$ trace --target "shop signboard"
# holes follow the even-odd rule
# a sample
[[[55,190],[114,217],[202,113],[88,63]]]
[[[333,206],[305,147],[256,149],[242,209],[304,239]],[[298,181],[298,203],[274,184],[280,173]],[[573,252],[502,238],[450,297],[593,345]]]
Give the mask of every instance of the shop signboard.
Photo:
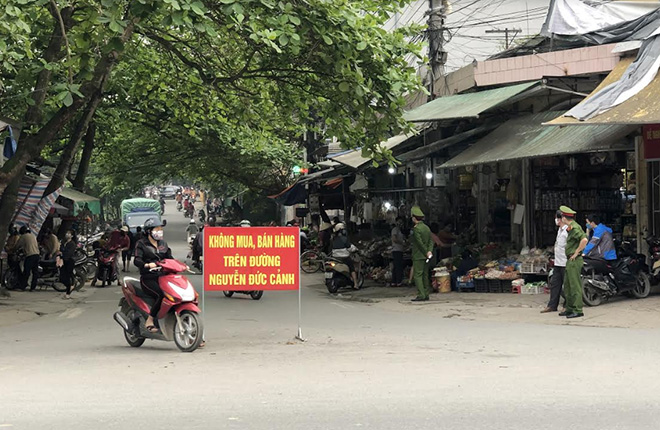
[[[205,227],[204,232],[204,291],[298,290],[300,282],[299,262],[300,236],[299,229],[292,227],[257,227],[243,228]]]
[[[660,124],[653,124],[649,125],[644,125],[642,131],[643,129],[644,156],[647,161],[660,160]]]

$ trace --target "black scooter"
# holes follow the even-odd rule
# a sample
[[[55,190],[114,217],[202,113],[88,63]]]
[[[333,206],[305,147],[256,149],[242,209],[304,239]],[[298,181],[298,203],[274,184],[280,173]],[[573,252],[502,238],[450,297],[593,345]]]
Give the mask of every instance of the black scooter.
[[[624,242],[618,250],[619,259],[612,261],[597,260],[585,257],[582,273],[583,293],[583,301],[589,306],[598,306],[605,300],[618,295],[623,295],[639,299],[647,297],[650,293],[651,283],[645,256],[632,251],[630,243]]]
[[[263,295],[263,290],[255,291],[257,290],[253,291],[223,291],[224,295],[229,298],[233,296],[235,294],[233,293],[240,294],[249,295],[254,300],[260,300],[260,299]]]

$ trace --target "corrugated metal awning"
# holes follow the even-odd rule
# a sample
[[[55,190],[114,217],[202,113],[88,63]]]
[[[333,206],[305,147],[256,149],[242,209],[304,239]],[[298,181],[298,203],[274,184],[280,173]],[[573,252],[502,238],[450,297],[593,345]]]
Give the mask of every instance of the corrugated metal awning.
[[[335,170],[335,168],[330,168],[326,169],[309,174],[302,176],[298,182],[302,184],[319,180],[326,176]]]
[[[631,98],[607,111],[585,121],[581,121],[572,117],[565,117],[562,115],[546,123],[546,125],[576,125],[583,126],[599,124],[608,125],[630,125],[655,124],[660,123],[660,72],[645,88]],[[619,80],[634,59],[633,57],[621,59],[612,71],[590,95],[585,100],[592,96],[607,86]]]
[[[358,169],[373,160],[368,157],[363,157],[361,149],[356,149],[327,158],[350,167],[354,169]],[[430,124],[425,123],[415,125],[416,130],[414,132],[401,134],[392,137],[381,143],[381,148],[392,150],[406,141],[411,138],[417,136],[419,132],[429,127]]]
[[[512,102],[516,99],[523,93],[535,87],[541,90],[540,81],[532,82],[514,85],[472,93],[441,97],[403,114],[405,119],[410,122],[417,122],[446,120],[466,118],[477,118],[481,114],[489,110]]]
[[[612,125],[592,125],[579,128],[557,127],[545,127],[543,123],[557,116],[557,112],[545,112],[537,114],[530,115],[508,121],[464,151],[457,156],[443,164],[440,168],[453,168],[463,166],[491,163],[509,160],[542,157],[576,153],[585,153],[624,150],[629,150],[633,148],[633,143],[624,137],[636,130],[636,126]]]

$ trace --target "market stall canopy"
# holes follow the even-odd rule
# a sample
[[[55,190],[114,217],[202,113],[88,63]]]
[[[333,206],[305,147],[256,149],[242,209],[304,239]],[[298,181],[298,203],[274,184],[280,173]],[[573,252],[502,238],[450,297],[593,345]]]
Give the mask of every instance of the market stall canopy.
[[[566,117],[562,115],[546,123],[546,125],[578,125],[583,126],[599,124],[616,124],[621,125],[638,124],[655,124],[660,123],[660,75],[657,75],[646,87],[624,102],[604,112],[589,119],[582,121],[572,117]],[[633,60],[632,58],[625,58],[620,61],[609,75],[603,81],[586,99],[575,107],[579,106],[587,101],[591,97],[602,89],[619,80]]]
[[[73,215],[76,216],[87,206],[91,213],[95,215],[100,215],[101,210],[100,203],[100,199],[83,193],[71,188],[63,188],[60,194],[61,198],[67,199],[73,202]]]
[[[288,187],[279,193],[275,195],[267,196],[270,198],[276,200],[280,204],[284,206],[292,206],[298,204],[306,203],[308,195],[308,192],[303,184],[296,182],[296,183]]]
[[[491,109],[512,103],[521,98],[527,97],[530,93],[542,89],[540,80],[532,82],[525,83],[477,92],[441,97],[412,110],[404,113],[404,119],[410,122],[417,122],[447,120],[467,118],[477,118],[483,113]]]
[[[50,209],[49,213],[53,215],[68,215],[70,211],[69,209],[57,203],[53,203],[52,207]]]
[[[454,168],[464,166],[499,162],[509,160],[552,156],[566,154],[626,150],[633,149],[633,144],[625,137],[635,130],[635,126],[613,125],[592,125],[579,128],[559,127],[545,127],[543,123],[557,116],[557,112],[552,111],[526,116],[508,121],[464,151],[457,156],[443,164],[440,168]]]
[[[361,149],[347,151],[327,158],[333,161],[338,162],[354,169],[358,169],[373,160],[372,158],[363,156]],[[403,133],[392,137],[381,143],[381,147],[385,149],[392,150],[405,142],[411,138],[417,136],[422,131],[431,125],[427,123],[415,125],[415,131],[408,133]]]

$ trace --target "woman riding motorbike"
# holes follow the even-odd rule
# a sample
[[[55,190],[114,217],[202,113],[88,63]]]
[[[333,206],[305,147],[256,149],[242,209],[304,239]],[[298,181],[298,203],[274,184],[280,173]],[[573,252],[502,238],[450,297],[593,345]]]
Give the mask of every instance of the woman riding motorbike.
[[[156,300],[146,321],[145,326],[149,332],[154,333],[159,331],[154,324],[154,320],[157,316],[164,296],[158,281],[160,274],[150,271],[159,266],[155,263],[165,259],[173,259],[171,250],[163,239],[163,226],[159,219],[150,218],[145,221],[144,228],[144,237],[137,242],[135,250],[134,264],[139,268],[141,276],[141,281],[145,291],[155,297]]]
[[[359,289],[356,269],[351,254],[357,252],[357,248],[352,244],[350,242],[347,235],[344,224],[340,222],[336,224],[334,228],[335,236],[333,240],[332,251],[332,256],[344,262],[348,265],[350,271],[354,289]]]

